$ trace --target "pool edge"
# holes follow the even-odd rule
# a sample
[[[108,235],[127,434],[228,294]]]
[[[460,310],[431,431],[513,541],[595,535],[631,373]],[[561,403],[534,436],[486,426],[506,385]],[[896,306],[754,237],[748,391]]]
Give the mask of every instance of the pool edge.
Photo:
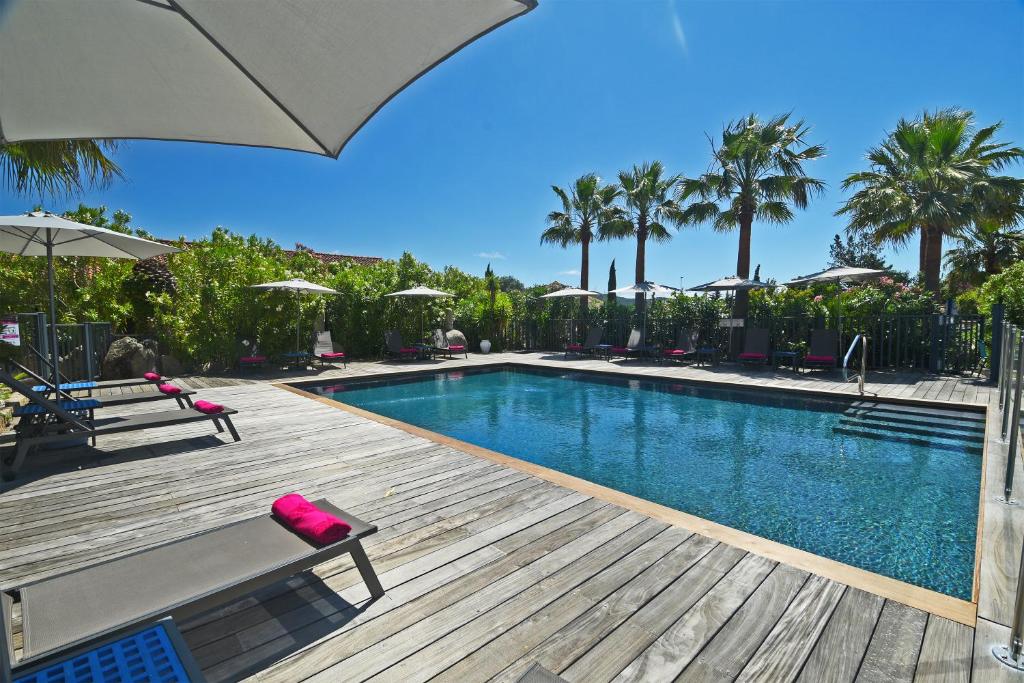
[[[274,383],[273,386],[428,440],[526,473],[552,483],[670,524],[773,560],[965,625],[974,628],[977,620],[977,578],[972,589],[972,602],[950,596],[830,559],[628,494],[605,486],[385,416],[309,392],[297,385],[313,386],[321,382]],[[917,405],[972,407],[972,404],[952,404],[947,402],[926,401],[913,403]],[[796,390],[796,393],[838,397],[844,396],[811,390]],[[716,382],[698,382],[702,384],[730,385]],[[425,371],[412,371],[404,374],[415,375]],[[980,565],[976,552],[976,573]],[[435,367],[426,372],[438,372]],[[648,375],[639,378],[653,379]]]

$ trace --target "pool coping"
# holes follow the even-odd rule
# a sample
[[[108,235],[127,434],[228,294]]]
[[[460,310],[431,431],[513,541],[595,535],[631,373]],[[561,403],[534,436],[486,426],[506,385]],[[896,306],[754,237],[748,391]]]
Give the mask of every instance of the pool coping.
[[[489,460],[559,485],[767,558],[974,628],[977,621],[983,528],[985,477],[988,454],[988,434],[992,420],[985,419],[985,438],[982,453],[974,576],[970,602],[818,555],[681,511],[577,477],[310,392],[305,388],[335,383],[359,383],[390,380],[446,372],[445,368],[431,367],[388,374],[385,378],[360,377],[273,383],[273,386],[474,456]],[[759,387],[767,390],[807,396],[854,401],[870,400],[875,402],[950,409],[987,414],[985,405],[914,398],[862,396],[797,387]],[[675,378],[618,370],[613,372],[573,367],[572,372],[608,377],[621,377],[650,381],[661,381],[734,390],[758,391],[754,388],[730,382]],[[509,367],[558,369],[543,365],[503,361],[481,367],[494,370]],[[461,371],[467,368],[458,367],[449,370]]]

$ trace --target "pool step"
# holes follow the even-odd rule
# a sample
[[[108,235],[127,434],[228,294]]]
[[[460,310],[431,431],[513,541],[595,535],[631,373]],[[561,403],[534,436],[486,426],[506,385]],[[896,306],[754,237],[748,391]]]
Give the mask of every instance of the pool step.
[[[853,403],[845,412],[833,432],[865,438],[913,444],[943,450],[981,454],[984,440],[984,415],[966,411],[934,409],[930,407],[898,405],[865,401]]]

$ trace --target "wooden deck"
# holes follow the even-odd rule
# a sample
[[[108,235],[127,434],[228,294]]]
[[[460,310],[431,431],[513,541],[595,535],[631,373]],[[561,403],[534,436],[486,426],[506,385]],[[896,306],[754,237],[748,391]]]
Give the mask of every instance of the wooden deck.
[[[237,408],[242,443],[231,443],[204,425],[110,437],[96,448],[67,452],[48,468],[31,471],[0,494],[0,586],[14,585],[265,512],[276,495],[293,490],[327,498],[381,528],[366,546],[388,594],[372,603],[349,561],[336,561],[181,625],[188,643],[211,681],[513,680],[536,661],[570,681],[865,680],[971,680],[987,681],[1006,674],[987,654],[987,647],[1005,636],[1005,587],[994,578],[990,609],[975,629],[660,520],[525,472],[281,389],[268,382],[301,377],[187,378],[203,397]],[[744,373],[729,368],[701,369],[580,361],[574,367],[847,393],[856,389],[818,374],[795,377],[791,371]],[[984,404],[991,391],[979,381],[879,374],[867,388],[882,395]],[[439,363],[439,368],[513,361],[567,367],[559,355],[515,354]],[[408,371],[410,365],[363,363],[300,378],[353,376]],[[1012,565],[1020,540],[997,566]],[[1007,522],[995,532],[1010,536],[1016,527]]]

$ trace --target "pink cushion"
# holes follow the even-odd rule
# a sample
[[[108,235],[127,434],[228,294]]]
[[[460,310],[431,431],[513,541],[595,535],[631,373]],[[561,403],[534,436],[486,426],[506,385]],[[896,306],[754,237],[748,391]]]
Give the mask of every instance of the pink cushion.
[[[150,381],[157,382],[163,379],[160,374],[153,372],[147,372],[143,374],[143,378]]]
[[[746,353],[740,353],[738,357],[745,360],[763,360],[767,358],[766,354],[756,353],[752,353],[748,352]]]
[[[265,356],[250,356],[248,357],[243,357],[238,360],[243,363],[262,363],[267,360]]]
[[[835,362],[835,356],[815,355],[808,355],[804,357],[806,361],[815,362]]]
[[[294,531],[319,544],[327,544],[336,542],[346,537],[351,531],[351,525],[337,517],[319,509],[299,494],[293,493],[277,499],[272,505],[272,513],[283,523]]]
[[[620,354],[629,353],[630,349],[626,347],[613,347],[609,350],[613,353]]]
[[[223,412],[225,406],[218,404],[203,400],[199,400],[194,403],[195,409],[206,414],[215,414]]]
[[[567,350],[582,350],[584,345],[576,343],[572,343],[574,344],[567,344],[566,347]]]
[[[168,384],[160,384],[157,389],[162,393],[170,395],[176,395],[181,393],[182,389],[174,385]]]
[[[419,353],[419,349],[416,348],[404,347],[400,349],[400,353]]]
[[[668,356],[682,355],[686,355],[687,353],[686,351],[678,349],[667,349],[663,351],[663,355]]]
[[[449,345],[448,349],[451,351],[457,352],[461,352],[465,351],[465,346],[463,345]]]
[[[331,352],[329,353],[324,353],[319,355],[319,357],[324,359],[345,358],[345,352]]]

